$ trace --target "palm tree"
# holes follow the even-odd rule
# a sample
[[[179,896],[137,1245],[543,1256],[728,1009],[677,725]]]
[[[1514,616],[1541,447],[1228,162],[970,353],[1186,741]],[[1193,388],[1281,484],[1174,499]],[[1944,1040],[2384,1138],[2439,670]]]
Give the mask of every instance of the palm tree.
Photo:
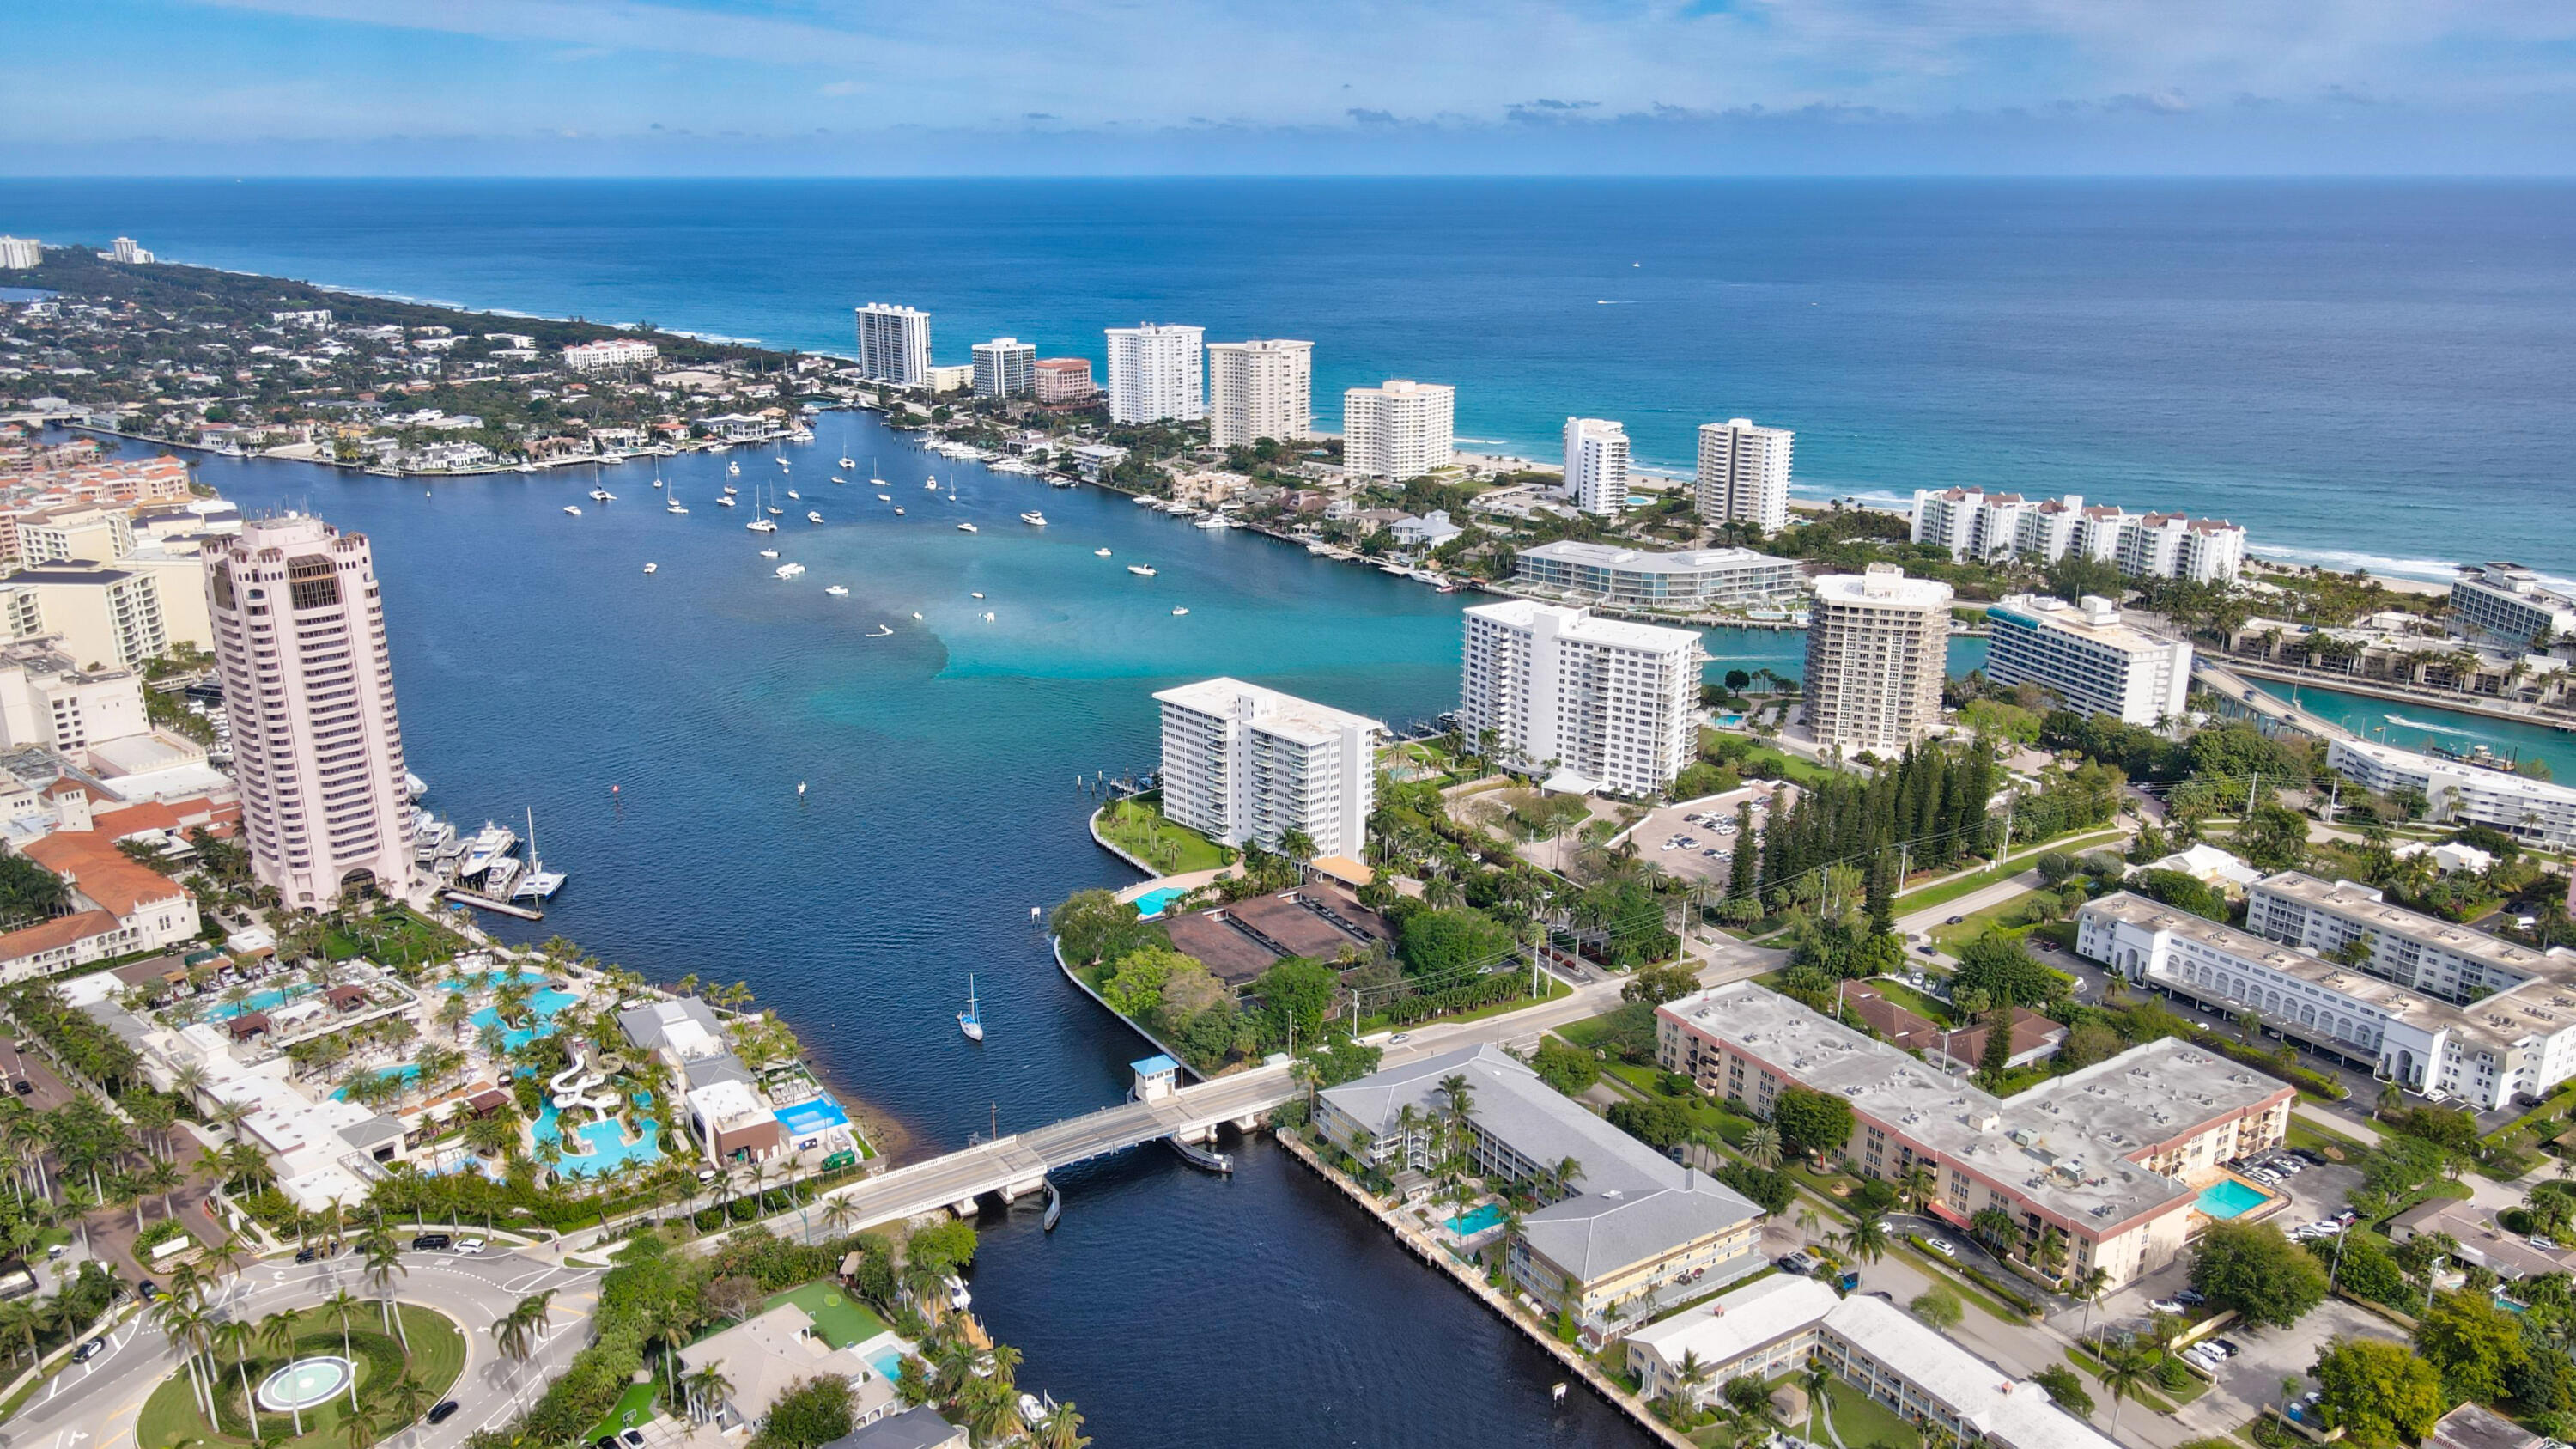
[[[1889,1236],[1885,1222],[1873,1216],[1866,1216],[1855,1220],[1850,1228],[1836,1237],[1835,1241],[1856,1259],[1874,1263],[1883,1258],[1888,1248]]]
[[[435,1404],[436,1398],[416,1376],[406,1373],[390,1386],[385,1395],[400,1418],[407,1425],[417,1425],[427,1410]]]
[[[713,1361],[691,1374],[685,1382],[690,1402],[689,1412],[693,1421],[710,1422],[716,1417],[734,1389],[734,1384],[721,1373],[721,1361]],[[903,1377],[908,1380],[912,1375],[907,1371]]]
[[[217,1348],[229,1352],[234,1358],[246,1415],[255,1444],[261,1441],[256,1405],[246,1373],[246,1358],[256,1343],[257,1331],[248,1321],[232,1319],[216,1325],[213,1330],[213,1342]]]
[[[272,1313],[261,1320],[258,1331],[261,1342],[282,1358],[291,1359],[295,1356],[296,1334],[295,1314],[287,1312]],[[290,1411],[296,1437],[302,1437],[300,1405],[290,1400]]]
[[[341,1436],[347,1449],[369,1449],[376,1441],[375,1427],[369,1414],[362,1409],[353,1409],[352,1413],[343,1420],[341,1426]]]
[[[365,1258],[365,1275],[380,1297],[380,1309],[388,1330],[396,1335],[408,1362],[409,1348],[407,1338],[395,1309],[392,1289],[396,1278],[408,1272],[392,1234],[379,1224],[368,1232],[361,1245]]]
[[[2144,1385],[2149,1375],[2144,1355],[2129,1346],[2107,1348],[2102,1354],[2097,1376],[2113,1399],[2115,1407],[2110,1432],[2116,1438],[2121,1409],[2129,1396]]]
[[[162,1299],[153,1309],[156,1322],[173,1346],[181,1350],[197,1405],[211,1423],[216,1415],[211,1388],[202,1374],[199,1356],[206,1349],[211,1317],[201,1305],[173,1296]]]
[[[1782,1140],[1777,1128],[1766,1122],[1756,1124],[1746,1135],[1742,1150],[1747,1161],[1756,1168],[1768,1171],[1776,1168],[1781,1160]]]
[[[345,1288],[341,1288],[321,1305],[322,1310],[337,1319],[343,1338],[343,1357],[354,1363],[355,1359],[350,1347],[350,1320],[358,1309],[360,1300]],[[353,1374],[350,1386],[351,1403],[354,1411],[357,1405],[355,1378]]]
[[[2073,1285],[2076,1295],[2086,1302],[2086,1312],[2079,1338],[2089,1333],[2090,1318],[2101,1297],[2110,1285],[2110,1275],[2106,1269],[2096,1266],[2086,1270]]]
[[[1832,1379],[1830,1371],[1819,1361],[1811,1360],[1801,1376],[1801,1383],[1808,1396],[1808,1441],[1815,1444],[1815,1421],[1819,1405],[1824,1401],[1826,1389]]]
[[[1037,1427],[1039,1449],[1084,1449],[1092,1441],[1078,1432],[1084,1419],[1071,1401],[1056,1403],[1042,1418]]]
[[[1925,1161],[1917,1159],[1900,1174],[1897,1184],[1899,1191],[1918,1213],[1924,1211],[1939,1191],[1937,1176]]]
[[[1553,1196],[1560,1200],[1574,1195],[1575,1184],[1585,1176],[1584,1169],[1579,1160],[1568,1155],[1546,1172],[1545,1176]]]
[[[526,1312],[526,1305],[523,1301],[491,1324],[491,1331],[498,1349],[505,1358],[524,1368],[533,1346],[533,1326]],[[515,1400],[518,1376],[513,1374],[513,1395]]]

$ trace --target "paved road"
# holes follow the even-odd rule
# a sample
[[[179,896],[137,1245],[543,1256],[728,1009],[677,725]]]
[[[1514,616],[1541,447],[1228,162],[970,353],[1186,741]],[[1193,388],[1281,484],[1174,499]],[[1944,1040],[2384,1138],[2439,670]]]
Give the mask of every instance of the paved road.
[[[473,1431],[503,1423],[564,1368],[589,1338],[588,1320],[596,1303],[598,1271],[567,1269],[509,1252],[470,1257],[436,1253],[406,1253],[397,1296],[448,1315],[464,1330],[468,1359],[448,1396],[465,1406],[458,1414],[406,1444],[404,1449],[457,1449]],[[139,1317],[113,1332],[109,1349],[83,1365],[68,1366],[0,1430],[0,1449],[126,1449],[134,1444],[136,1416],[155,1388],[179,1367],[179,1357],[158,1329]],[[253,1262],[227,1284],[213,1304],[227,1316],[256,1319],[272,1312],[314,1306],[344,1287],[362,1298],[373,1297],[354,1251],[325,1262],[301,1266],[282,1259]],[[502,1357],[487,1330],[525,1295],[555,1289],[552,1324],[524,1368]]]
[[[1901,916],[1895,922],[1898,934],[1909,936],[1927,932],[1948,922],[1951,917],[1966,917],[2036,888],[2040,883],[2036,871],[2024,871],[1949,901]]]

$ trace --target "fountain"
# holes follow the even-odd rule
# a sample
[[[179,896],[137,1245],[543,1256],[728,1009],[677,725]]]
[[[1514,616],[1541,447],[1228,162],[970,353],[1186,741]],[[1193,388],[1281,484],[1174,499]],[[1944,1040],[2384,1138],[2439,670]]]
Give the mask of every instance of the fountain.
[[[273,1412],[284,1413],[312,1408],[347,1390],[356,1370],[350,1360],[334,1355],[301,1358],[281,1366],[261,1382],[254,1395],[260,1406]]]

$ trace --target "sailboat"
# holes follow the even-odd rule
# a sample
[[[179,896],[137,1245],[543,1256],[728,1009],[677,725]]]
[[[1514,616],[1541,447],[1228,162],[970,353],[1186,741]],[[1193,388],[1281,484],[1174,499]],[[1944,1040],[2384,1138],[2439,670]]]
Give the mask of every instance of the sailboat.
[[[880,476],[877,459],[872,455],[869,483],[874,487],[881,488],[888,486],[885,480]]]
[[[727,468],[728,476],[739,476],[741,470],[740,469],[738,460],[729,460]]]
[[[567,878],[563,872],[546,870],[539,855],[533,823],[532,807],[527,814],[528,832],[528,859],[526,873],[512,889],[510,899],[548,900],[563,886]]]
[[[838,460],[839,466],[846,469],[855,467],[854,461],[849,456],[844,456]]]
[[[986,1036],[981,1022],[974,990],[974,979],[970,974],[970,997],[968,1009],[958,1014],[957,1020],[961,1031],[970,1041],[982,1042]]]
[[[770,518],[762,516],[755,516],[744,525],[747,530],[762,533],[774,532],[777,526]],[[758,492],[756,486],[755,493],[755,506],[757,506]]]

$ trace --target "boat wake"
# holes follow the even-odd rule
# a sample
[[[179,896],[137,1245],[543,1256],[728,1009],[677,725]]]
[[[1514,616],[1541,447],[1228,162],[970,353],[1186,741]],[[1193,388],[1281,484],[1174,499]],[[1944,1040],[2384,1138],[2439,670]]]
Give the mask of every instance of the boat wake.
[[[2403,728],[2419,730],[2437,734],[2493,739],[2501,737],[2458,726],[2412,720],[2394,713],[2389,713],[2382,716],[2388,723]]]

